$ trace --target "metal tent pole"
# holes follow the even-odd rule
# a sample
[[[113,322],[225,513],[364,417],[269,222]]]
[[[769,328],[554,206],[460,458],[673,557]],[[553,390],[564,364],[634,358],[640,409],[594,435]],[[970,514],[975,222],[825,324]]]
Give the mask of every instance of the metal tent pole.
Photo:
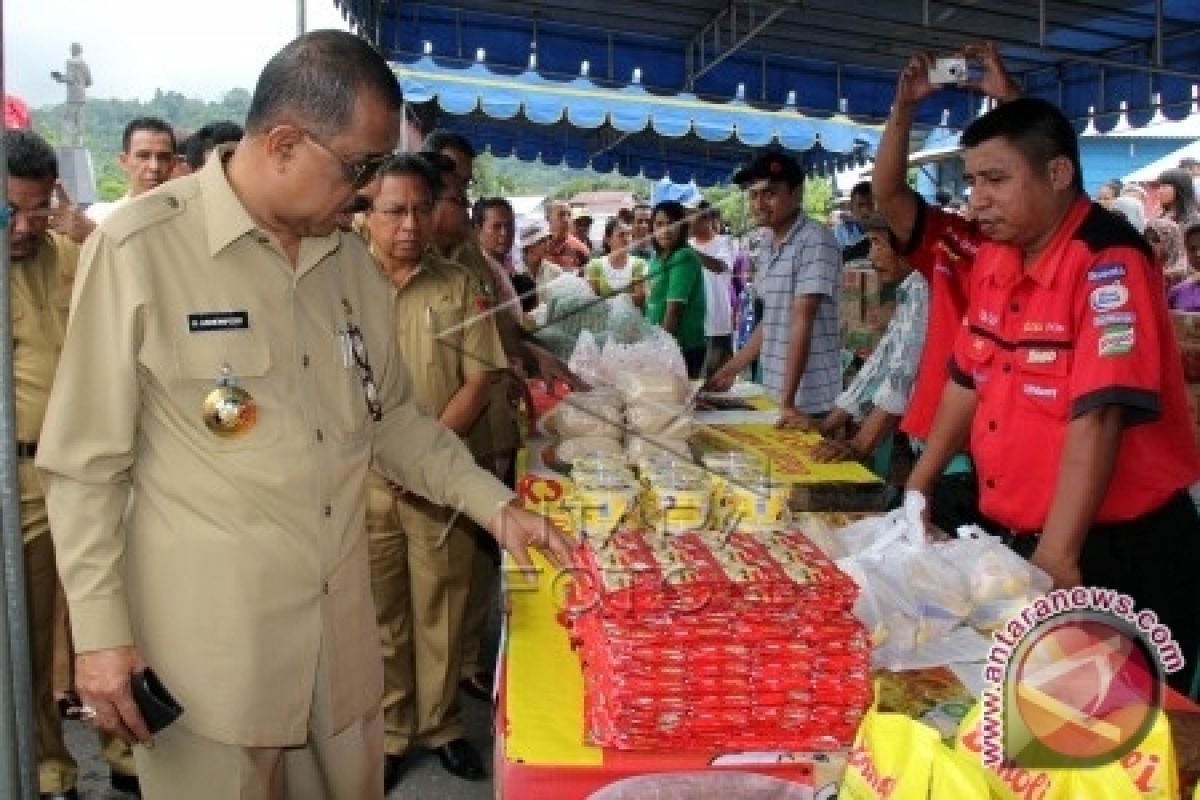
[[[297,36],[303,36],[306,32],[306,0],[296,0],[297,24]]]
[[[23,541],[20,519],[20,498],[17,476],[12,338],[10,309],[9,212],[7,190],[7,158],[3,142],[0,138],[0,230],[0,541],[0,588],[5,598],[5,613],[0,616],[0,694],[0,797],[16,800],[37,800],[38,790],[35,779],[34,729],[30,649],[26,600]],[[3,4],[0,0],[0,44],[4,41]],[[0,62],[0,98],[4,92],[4,66]]]

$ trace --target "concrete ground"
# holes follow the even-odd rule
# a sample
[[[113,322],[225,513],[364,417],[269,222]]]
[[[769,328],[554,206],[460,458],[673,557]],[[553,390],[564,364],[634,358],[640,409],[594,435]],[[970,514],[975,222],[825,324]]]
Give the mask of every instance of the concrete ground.
[[[409,758],[409,767],[400,785],[388,796],[388,800],[488,800],[494,797],[492,781],[469,782],[458,779],[443,770],[436,757],[430,754],[423,753]],[[108,783],[108,768],[100,756],[96,737],[90,728],[79,722],[66,722],[67,745],[79,761],[80,771],[79,788],[82,800],[129,800],[129,796],[112,790]],[[462,709],[469,739],[477,747],[490,775],[492,760],[492,706],[460,692]],[[491,659],[497,645],[499,628],[498,615],[493,613],[484,642],[485,652]]]

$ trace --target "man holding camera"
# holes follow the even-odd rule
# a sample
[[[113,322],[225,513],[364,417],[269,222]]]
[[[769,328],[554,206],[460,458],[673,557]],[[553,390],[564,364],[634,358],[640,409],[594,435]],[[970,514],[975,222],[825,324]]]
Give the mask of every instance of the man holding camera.
[[[1053,105],[1030,97],[1007,101],[973,122],[962,135],[971,208],[978,226],[969,232],[978,248],[967,281],[966,316],[954,336],[946,385],[924,450],[907,487],[927,494],[948,463],[968,444],[975,462],[981,510],[1006,529],[1012,547],[1047,572],[1057,587],[1102,586],[1130,595],[1140,607],[1152,610],[1171,631],[1186,659],[1200,646],[1200,601],[1189,575],[1177,566],[1200,560],[1200,519],[1186,489],[1200,474],[1184,390],[1182,364],[1166,310],[1163,277],[1139,232],[1090,201],[1084,192],[1077,138],[1069,120]],[[927,56],[917,56],[902,73],[894,118],[912,114],[913,105],[933,91]],[[908,226],[894,211],[888,222],[909,242],[922,239],[920,210]],[[1169,676],[1171,686],[1187,691],[1194,665]],[[989,47],[968,49],[971,58],[995,58]]]

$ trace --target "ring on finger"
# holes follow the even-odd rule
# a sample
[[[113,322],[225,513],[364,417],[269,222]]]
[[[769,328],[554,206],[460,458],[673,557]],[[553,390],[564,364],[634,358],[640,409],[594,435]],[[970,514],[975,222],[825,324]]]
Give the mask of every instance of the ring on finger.
[[[68,710],[68,714],[72,715],[84,722],[91,722],[97,717],[98,711],[93,707],[86,704],[81,704]]]

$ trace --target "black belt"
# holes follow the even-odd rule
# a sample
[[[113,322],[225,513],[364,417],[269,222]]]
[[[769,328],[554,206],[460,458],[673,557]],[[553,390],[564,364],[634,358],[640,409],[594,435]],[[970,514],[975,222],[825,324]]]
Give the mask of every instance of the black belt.
[[[37,442],[24,442],[18,441],[16,444],[16,450],[18,459],[27,459],[31,460],[36,457],[37,449]]]

